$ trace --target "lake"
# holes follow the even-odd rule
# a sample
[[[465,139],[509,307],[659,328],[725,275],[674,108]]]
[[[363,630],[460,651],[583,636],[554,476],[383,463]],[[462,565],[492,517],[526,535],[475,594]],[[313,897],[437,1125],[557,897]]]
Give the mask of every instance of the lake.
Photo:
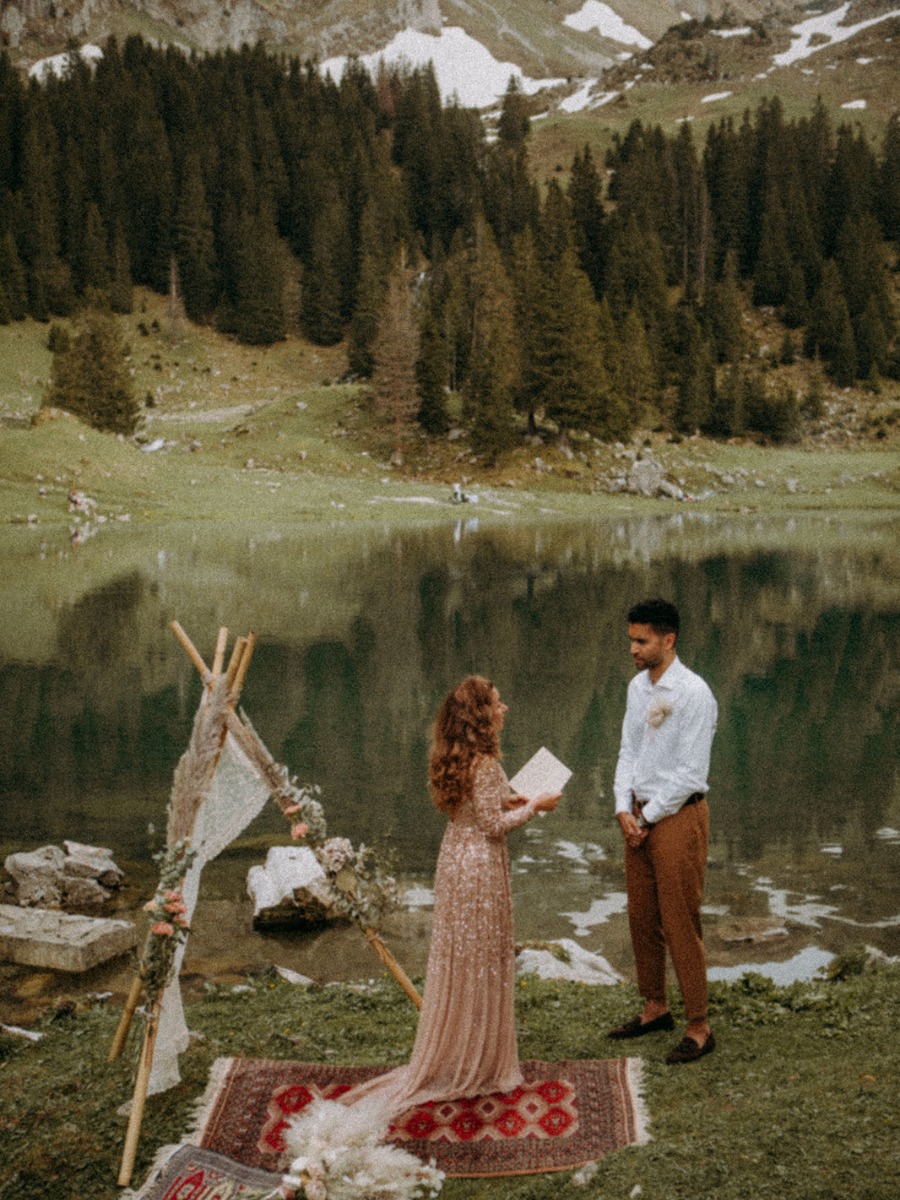
[[[518,938],[526,940],[572,939],[630,970],[618,828],[614,821],[611,782],[631,665],[624,617],[629,604],[652,593],[672,598],[682,610],[681,658],[708,679],[721,710],[711,773],[712,838],[706,904],[707,941],[714,975],[779,963],[783,978],[809,973],[830,955],[858,942],[900,954],[900,788],[898,784],[898,545],[896,521],[888,516],[704,514],[519,523],[480,515],[457,521],[454,509],[443,526],[208,525],[106,530],[77,548],[33,529],[2,530],[4,623],[0,635],[0,853],[75,840],[111,847],[129,882],[116,907],[131,914],[150,893],[174,767],[187,744],[201,684],[167,624],[176,617],[210,663],[219,625],[260,639],[241,701],[265,743],[301,781],[320,784],[330,831],[383,848],[405,885],[428,889],[443,827],[425,787],[430,720],[444,692],[470,670],[492,677],[510,707],[502,746],[510,775],[543,744],[574,770],[560,810],[510,837]],[[354,930],[295,936],[252,933],[245,874],[271,844],[287,842],[284,818],[272,804],[206,873],[188,958],[188,970],[223,977],[265,962],[279,962],[318,978],[345,978],[379,969]],[[424,968],[429,919],[427,907],[391,921],[389,941],[411,973]]]

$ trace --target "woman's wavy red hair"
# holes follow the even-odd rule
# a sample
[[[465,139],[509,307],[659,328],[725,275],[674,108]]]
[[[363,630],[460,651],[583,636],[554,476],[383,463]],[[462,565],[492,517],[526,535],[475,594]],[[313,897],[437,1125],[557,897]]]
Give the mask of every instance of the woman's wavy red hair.
[[[471,675],[462,680],[445,698],[440,707],[434,723],[429,772],[431,796],[437,808],[452,815],[462,800],[471,793],[474,761],[479,754],[500,757],[499,734],[494,717],[494,684],[481,676]]]

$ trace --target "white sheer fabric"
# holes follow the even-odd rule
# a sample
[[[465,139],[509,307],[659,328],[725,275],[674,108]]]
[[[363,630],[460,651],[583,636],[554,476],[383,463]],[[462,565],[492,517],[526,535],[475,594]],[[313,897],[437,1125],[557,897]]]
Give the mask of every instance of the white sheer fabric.
[[[232,843],[261,810],[271,792],[269,788],[229,734],[224,745],[210,790],[197,815],[191,845],[197,854],[183,883],[183,897],[187,910],[187,922],[191,923],[197,899],[203,867]],[[160,1021],[148,1090],[150,1095],[167,1090],[179,1082],[178,1056],[188,1048],[189,1036],[181,996],[179,977],[186,947],[183,941],[176,950],[175,971],[162,999]]]

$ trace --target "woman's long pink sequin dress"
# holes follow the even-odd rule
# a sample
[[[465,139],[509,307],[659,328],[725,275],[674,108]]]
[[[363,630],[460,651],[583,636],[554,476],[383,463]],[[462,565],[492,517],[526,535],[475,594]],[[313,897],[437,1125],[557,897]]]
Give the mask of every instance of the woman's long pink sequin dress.
[[[436,870],[433,927],[422,1007],[411,1062],[353,1089],[341,1099],[345,1104],[378,1095],[393,1117],[423,1102],[508,1091],[521,1082],[514,1016],[515,969],[512,907],[506,833],[530,820],[535,811],[531,804],[507,811],[503,807],[511,792],[499,760],[485,755],[475,764],[472,796],[461,801],[444,834]]]

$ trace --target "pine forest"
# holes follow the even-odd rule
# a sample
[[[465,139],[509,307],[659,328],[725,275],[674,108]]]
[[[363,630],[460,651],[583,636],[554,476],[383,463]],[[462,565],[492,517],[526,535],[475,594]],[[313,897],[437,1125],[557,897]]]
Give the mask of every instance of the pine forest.
[[[352,61],[338,85],[309,65],[251,48],[194,58],[135,39],[109,43],[95,69],[74,54],[64,78],[27,82],[0,57],[0,323],[99,310],[78,336],[59,348],[52,385],[62,407],[90,406],[68,356],[80,344],[95,358],[116,349],[110,314],[130,311],[133,284],[178,295],[188,319],[213,325],[246,344],[271,345],[293,328],[318,346],[346,341],[349,378],[370,381],[370,400],[386,427],[442,434],[449,427],[448,394],[457,395],[475,450],[492,460],[542,421],[609,440],[624,438],[643,421],[661,420],[674,431],[728,437],[750,432],[789,442],[822,393],[773,388],[746,352],[747,305],[771,308],[783,324],[783,342],[770,353],[781,363],[805,356],[839,387],[900,376],[892,277],[900,234],[900,123],[895,115],[878,146],[849,124],[836,127],[821,103],[804,118],[788,120],[778,99],[767,100],[740,122],[722,121],[698,145],[686,123],[672,136],[636,121],[599,163],[585,146],[565,172],[541,185],[529,167],[527,102],[511,82],[494,137],[474,110],[443,104],[431,69],[385,69],[374,79]],[[127,432],[134,426],[122,383],[104,427]]]

